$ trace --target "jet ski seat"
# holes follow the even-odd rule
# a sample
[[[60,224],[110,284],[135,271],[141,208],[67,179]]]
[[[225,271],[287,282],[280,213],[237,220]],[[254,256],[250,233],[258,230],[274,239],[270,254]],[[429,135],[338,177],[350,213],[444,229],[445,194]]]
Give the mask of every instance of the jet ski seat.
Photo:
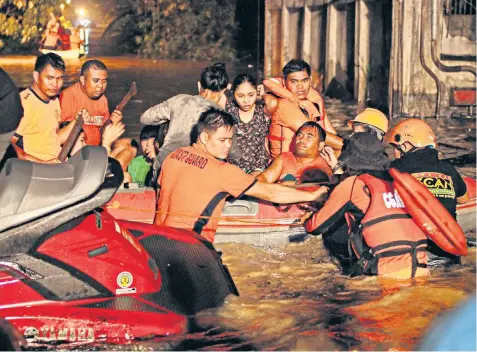
[[[101,186],[104,181],[108,163],[107,151],[102,147],[85,146],[65,163],[59,164],[44,164],[16,159],[8,160],[0,175],[0,232],[25,223],[55,211],[65,208],[90,196]]]

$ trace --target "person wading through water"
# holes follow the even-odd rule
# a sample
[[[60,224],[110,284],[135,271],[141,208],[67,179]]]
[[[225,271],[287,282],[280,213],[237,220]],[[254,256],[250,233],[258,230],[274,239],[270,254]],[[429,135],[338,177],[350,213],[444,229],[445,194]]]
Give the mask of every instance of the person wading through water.
[[[336,186],[325,205],[304,222],[305,230],[314,235],[322,235],[325,246],[334,257],[338,258],[345,274],[353,275],[383,275],[387,277],[404,279],[412,277],[429,275],[426,252],[427,240],[426,236],[411,217],[392,184],[392,179],[387,171],[389,163],[382,144],[374,134],[367,132],[357,132],[350,139],[348,145],[339,158],[350,176]]]
[[[386,135],[385,139],[394,147],[396,159],[391,163],[391,167],[395,168],[400,171],[409,173],[426,187],[444,206],[456,220],[456,209],[457,203],[465,203],[470,200],[464,180],[455,168],[451,164],[438,160],[437,139],[431,127],[425,122],[419,119],[412,118],[403,120],[390,130]],[[452,264],[460,264],[460,257],[447,253],[429,240],[428,247],[429,257],[432,261],[432,266]]]

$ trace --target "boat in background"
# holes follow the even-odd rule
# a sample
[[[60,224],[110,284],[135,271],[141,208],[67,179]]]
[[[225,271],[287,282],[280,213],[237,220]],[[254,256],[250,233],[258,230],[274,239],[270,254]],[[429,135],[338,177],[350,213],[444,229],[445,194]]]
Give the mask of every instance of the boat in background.
[[[80,57],[80,49],[59,50],[58,50],[40,49],[40,52],[43,54],[52,53],[56,54],[60,56],[64,59],[76,59]]]
[[[251,197],[246,196],[240,199],[230,199],[225,202],[215,237],[214,243],[230,242],[245,243],[260,246],[274,246],[302,240],[308,235],[302,225],[301,219],[307,210],[303,205],[298,204],[283,206],[278,205]],[[141,187],[134,183],[128,183],[118,190],[110,202],[106,204],[107,211],[118,219],[147,223],[153,223],[156,204],[156,195],[154,189]],[[469,195],[472,199],[467,203],[457,205],[457,221],[465,233],[476,230],[476,180],[468,177],[464,177],[468,190]]]

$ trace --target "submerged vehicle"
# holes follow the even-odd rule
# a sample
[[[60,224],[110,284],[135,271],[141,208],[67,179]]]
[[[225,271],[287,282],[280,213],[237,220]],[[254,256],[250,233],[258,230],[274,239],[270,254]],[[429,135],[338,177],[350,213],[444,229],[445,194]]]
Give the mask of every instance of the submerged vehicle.
[[[215,237],[214,243],[231,242],[246,243],[261,246],[273,246],[301,240],[307,236],[306,232],[302,225],[301,219],[307,211],[306,207],[301,204],[285,205],[278,205],[262,200],[246,196],[239,199],[230,199],[225,202]],[[109,212],[118,219],[125,219],[136,222],[153,223],[155,213],[156,195],[154,189],[146,187],[140,187],[136,184],[125,184],[106,205]],[[468,190],[469,195],[472,199],[467,203],[457,205],[457,221],[464,232],[475,230],[476,224],[476,180],[468,177],[464,177]],[[305,188],[311,185],[304,184]]]
[[[94,341],[117,342],[152,336],[166,336],[187,332],[189,317],[202,309],[220,306],[228,294],[238,294],[230,274],[212,245],[194,233],[171,228],[118,220],[101,207],[109,201],[123,181],[122,168],[116,160],[108,159],[105,148],[86,146],[65,163],[50,165],[10,158],[0,175],[0,317],[25,337],[28,342],[53,343],[88,343]]]

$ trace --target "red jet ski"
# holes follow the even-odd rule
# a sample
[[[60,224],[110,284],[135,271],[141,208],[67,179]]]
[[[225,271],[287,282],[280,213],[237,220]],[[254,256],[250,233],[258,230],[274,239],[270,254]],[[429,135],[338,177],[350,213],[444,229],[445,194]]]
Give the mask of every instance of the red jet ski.
[[[0,317],[19,332],[31,343],[89,343],[94,341],[118,343],[137,338],[185,333],[188,325],[188,317],[203,309],[220,306],[228,294],[239,294],[227,269],[223,264],[219,254],[210,243],[193,233],[166,227],[117,220],[101,207],[110,200],[123,181],[121,166],[113,159],[108,159],[105,149],[100,147],[85,147],[65,164],[49,165],[14,159],[8,161],[0,176]]]

